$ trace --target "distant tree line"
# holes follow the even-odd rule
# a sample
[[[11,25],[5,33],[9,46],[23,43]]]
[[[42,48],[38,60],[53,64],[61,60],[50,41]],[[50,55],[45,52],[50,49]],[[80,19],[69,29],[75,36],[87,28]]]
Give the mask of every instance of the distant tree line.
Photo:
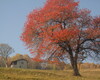
[[[57,61],[57,59],[54,61],[44,62],[46,61],[38,61],[38,62],[33,60],[33,59],[26,54],[25,55],[19,54],[14,55],[16,56],[8,57],[7,60],[7,64],[9,68],[12,61],[15,61],[21,59],[26,59],[28,62],[28,69],[38,69],[51,70],[67,70],[72,69],[71,65],[69,64],[67,64],[63,62]],[[79,70],[80,69],[100,69],[100,64],[88,63],[78,63]],[[6,67],[4,62],[2,56],[0,56],[0,67]]]

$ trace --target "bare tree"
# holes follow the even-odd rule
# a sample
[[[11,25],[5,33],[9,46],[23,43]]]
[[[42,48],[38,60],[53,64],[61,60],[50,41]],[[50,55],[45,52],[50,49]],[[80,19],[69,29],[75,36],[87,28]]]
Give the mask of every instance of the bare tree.
[[[2,56],[2,59],[6,67],[8,67],[7,60],[10,54],[14,52],[14,49],[7,44],[0,44],[0,56]]]

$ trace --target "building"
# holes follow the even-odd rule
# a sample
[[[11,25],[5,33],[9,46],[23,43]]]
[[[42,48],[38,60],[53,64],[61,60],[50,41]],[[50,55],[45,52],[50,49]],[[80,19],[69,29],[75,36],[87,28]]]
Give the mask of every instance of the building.
[[[12,61],[10,66],[12,67],[10,68],[23,68],[27,69],[28,67],[28,61],[24,59],[17,59],[19,60]]]

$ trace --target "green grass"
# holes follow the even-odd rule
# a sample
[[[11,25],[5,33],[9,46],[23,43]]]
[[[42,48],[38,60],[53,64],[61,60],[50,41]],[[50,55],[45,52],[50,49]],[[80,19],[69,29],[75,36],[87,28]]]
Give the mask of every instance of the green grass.
[[[4,68],[0,68],[0,80],[100,80],[100,70],[99,69],[97,70],[83,70],[81,71],[82,77],[78,77],[72,76],[72,71],[70,70],[66,71],[62,71],[56,70],[58,71],[54,70],[56,71],[52,70],[38,70],[24,69],[18,69]]]

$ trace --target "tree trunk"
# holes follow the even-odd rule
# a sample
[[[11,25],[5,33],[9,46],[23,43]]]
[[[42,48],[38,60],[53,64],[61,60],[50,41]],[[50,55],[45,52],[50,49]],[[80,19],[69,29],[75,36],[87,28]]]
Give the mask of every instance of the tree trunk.
[[[73,70],[73,75],[76,76],[81,76],[78,69],[77,64],[77,59],[71,56],[70,59]]]
[[[81,76],[79,72],[79,70],[77,66],[77,62],[75,60],[74,62],[74,66],[73,70],[74,72],[74,76]]]
[[[6,68],[8,68],[7,59],[8,58],[3,58],[3,62],[4,62]]]
[[[5,64],[6,68],[8,68],[8,66],[9,65]]]

